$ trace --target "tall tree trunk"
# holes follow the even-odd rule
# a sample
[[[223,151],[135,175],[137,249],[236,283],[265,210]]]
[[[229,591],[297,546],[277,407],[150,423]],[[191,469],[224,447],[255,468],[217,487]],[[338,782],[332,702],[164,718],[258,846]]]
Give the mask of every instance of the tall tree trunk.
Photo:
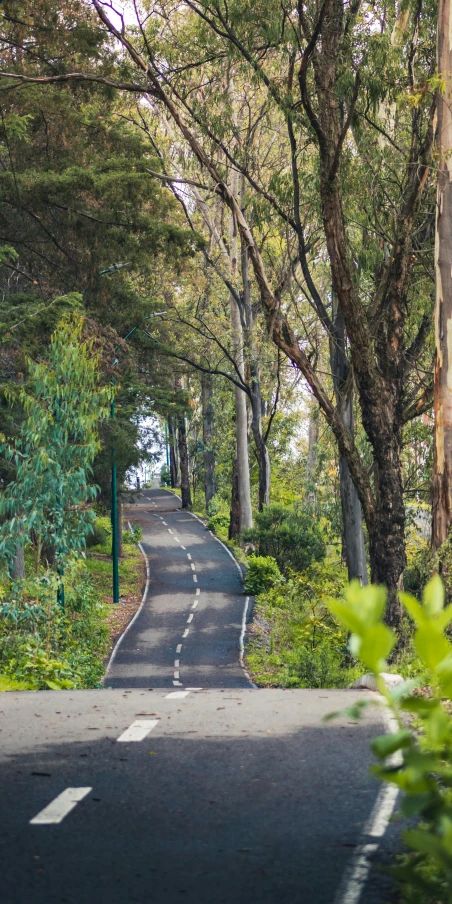
[[[202,400],[203,430],[203,444],[205,503],[207,512],[215,493],[215,462],[213,448],[213,417],[212,394],[212,374],[202,374],[201,380]]]
[[[306,476],[309,502],[313,510],[316,510],[317,504],[317,496],[315,482],[317,468],[318,452],[319,424],[318,411],[312,406],[310,410],[308,432],[308,451],[306,469]]]
[[[245,320],[245,338],[248,354],[250,372],[251,408],[251,428],[258,458],[259,476],[258,499],[258,507],[261,512],[264,506],[270,503],[271,464],[269,455],[262,429],[262,401],[259,362],[254,333],[254,320],[251,302],[251,288],[249,274],[248,249],[241,238],[241,260],[243,295],[243,301]],[[242,195],[244,190],[244,180],[242,180]]]
[[[367,569],[361,506],[345,457],[339,453],[339,470],[341,505],[348,574],[349,580],[357,578],[363,585],[367,585]],[[353,397],[353,383],[352,376],[346,356],[346,342],[345,323],[334,292],[333,293],[333,313],[335,333],[335,341],[330,343],[330,358],[336,397],[340,414],[352,437],[354,434]]]
[[[230,517],[229,531],[228,532],[229,539],[234,539],[240,535],[240,510],[239,489],[238,472],[239,470],[237,456],[235,456],[233,464],[232,475],[231,500]]]
[[[246,400],[246,393],[240,388],[235,385],[236,437],[236,450],[238,473],[238,493],[240,509],[240,533],[247,529],[252,527],[252,514],[249,467],[248,438],[248,424]],[[245,375],[243,341],[243,331],[240,311],[234,296],[230,294],[230,312],[234,357],[238,371],[244,383]],[[230,248],[232,272],[234,279],[237,273],[238,253],[238,240],[235,219],[231,213],[230,220]],[[233,193],[237,198],[238,175],[236,170],[232,170],[231,186]]]
[[[452,440],[452,181],[452,28],[450,0],[439,0],[438,11],[438,75],[443,80],[444,91],[437,90],[437,120],[439,153],[436,214],[435,269],[436,291],[435,322],[435,334],[436,348],[434,374],[434,399],[435,429],[432,513],[432,544],[436,549],[447,539],[451,522]]]
[[[171,487],[174,488],[180,487],[180,474],[178,450],[177,426],[174,418],[170,417],[168,419],[169,447],[170,459],[170,473]]]
[[[24,547],[22,544],[18,544],[16,548],[16,552],[11,564],[10,569],[10,575],[12,580],[21,580],[25,579],[25,570]]]
[[[191,509],[192,503],[190,486],[189,467],[185,417],[183,415],[179,420],[178,429],[179,451],[181,478],[182,504],[182,509]]]

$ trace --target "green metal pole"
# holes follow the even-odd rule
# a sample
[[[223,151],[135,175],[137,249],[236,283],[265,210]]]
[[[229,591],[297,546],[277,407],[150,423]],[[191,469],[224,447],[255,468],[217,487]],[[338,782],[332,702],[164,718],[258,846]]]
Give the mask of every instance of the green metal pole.
[[[117,489],[116,456],[115,448],[112,444],[111,498],[112,546],[113,584],[113,603],[119,604],[120,600],[119,579],[119,547],[118,524]],[[113,395],[111,405],[111,418],[114,419],[115,415],[115,403]],[[112,377],[113,392],[115,383]]]

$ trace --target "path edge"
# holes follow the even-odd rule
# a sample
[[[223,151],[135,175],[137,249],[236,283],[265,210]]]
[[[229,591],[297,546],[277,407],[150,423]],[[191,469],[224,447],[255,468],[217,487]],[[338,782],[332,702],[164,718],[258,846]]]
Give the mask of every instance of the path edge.
[[[117,654],[119,648],[124,638],[140,614],[142,610],[147,597],[150,583],[150,571],[148,558],[141,543],[138,543],[138,547],[145,561],[146,571],[146,582],[145,587],[140,605],[133,617],[117,640],[113,648],[101,683],[104,685]],[[129,529],[131,529],[131,525],[128,521]]]

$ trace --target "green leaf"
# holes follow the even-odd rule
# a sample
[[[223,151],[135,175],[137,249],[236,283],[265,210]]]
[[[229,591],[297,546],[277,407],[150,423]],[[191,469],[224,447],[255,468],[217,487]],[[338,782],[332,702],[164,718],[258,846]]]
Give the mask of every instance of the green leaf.
[[[434,672],[438,665],[449,656],[452,654],[452,649],[450,644],[446,639],[440,629],[432,622],[425,622],[416,632],[414,641],[416,650],[423,662]]]
[[[445,596],[443,583],[439,575],[437,573],[428,583],[424,589],[423,598],[424,607],[428,615],[432,617],[439,614],[444,609],[444,600]]]
[[[371,747],[375,755],[382,759],[384,759],[399,750],[410,746],[411,742],[411,734],[409,730],[403,729],[393,734],[383,735],[372,740]]]
[[[395,643],[395,636],[393,631],[387,626],[379,622],[367,630],[362,640],[359,651],[359,657],[363,663],[375,673],[383,671],[385,666],[387,657],[391,651]]]

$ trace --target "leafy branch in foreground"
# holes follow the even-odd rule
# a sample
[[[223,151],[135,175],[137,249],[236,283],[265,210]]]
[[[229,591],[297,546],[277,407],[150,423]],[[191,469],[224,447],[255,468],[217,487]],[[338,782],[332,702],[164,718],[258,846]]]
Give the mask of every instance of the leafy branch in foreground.
[[[452,694],[452,645],[445,633],[452,620],[452,605],[444,606],[444,589],[440,576],[435,576],[425,587],[422,604],[408,593],[399,593],[400,601],[415,625],[414,647],[428,674],[431,694],[428,698],[415,694],[415,680],[389,691],[381,675],[396,641],[395,633],[383,622],[386,600],[386,588],[376,586],[362,587],[355,581],[349,585],[345,602],[329,601],[329,609],[351,633],[350,649],[375,676],[378,688],[399,724],[396,733],[375,738],[371,748],[381,763],[373,770],[382,780],[397,785],[403,794],[401,810],[406,817],[419,819],[416,827],[405,831],[404,838],[412,852],[405,865],[396,870],[396,876],[402,882],[409,901],[437,904],[449,904],[452,900],[452,717],[449,704]],[[393,761],[397,752],[401,761]]]

